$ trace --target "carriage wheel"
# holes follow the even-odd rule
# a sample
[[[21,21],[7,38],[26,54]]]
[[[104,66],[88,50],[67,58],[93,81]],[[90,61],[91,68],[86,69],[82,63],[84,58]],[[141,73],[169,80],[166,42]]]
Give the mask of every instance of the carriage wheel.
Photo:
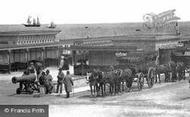
[[[144,85],[144,77],[143,73],[139,73],[138,76],[137,84],[139,91],[142,90],[142,89]]]
[[[16,93],[17,94],[21,94],[21,88],[17,88]]]
[[[155,71],[153,67],[150,67],[148,71],[147,78],[146,78],[149,89],[150,88],[154,85],[155,73]]]

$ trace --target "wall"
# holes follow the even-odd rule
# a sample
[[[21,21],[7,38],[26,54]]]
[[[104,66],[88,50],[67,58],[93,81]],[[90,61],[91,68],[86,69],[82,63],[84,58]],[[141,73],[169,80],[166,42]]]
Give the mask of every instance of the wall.
[[[119,63],[116,61],[115,52],[113,51],[90,51],[89,54],[89,65],[102,65],[100,66],[109,65],[116,65]]]

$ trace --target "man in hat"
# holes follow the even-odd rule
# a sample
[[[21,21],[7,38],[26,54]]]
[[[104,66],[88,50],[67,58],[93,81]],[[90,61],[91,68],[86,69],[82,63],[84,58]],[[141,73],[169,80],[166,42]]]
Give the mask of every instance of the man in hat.
[[[67,98],[71,97],[70,96],[70,92],[72,92],[73,81],[70,75],[70,73],[71,72],[67,71],[67,75],[65,76],[64,81],[63,81],[65,85],[66,97]]]
[[[53,79],[52,75],[51,75],[49,70],[47,68],[46,73],[46,84],[45,82],[46,86],[47,91],[46,89],[46,94],[50,93],[51,95],[53,88]]]
[[[62,86],[64,77],[64,73],[62,72],[62,68],[59,68],[59,71],[57,77],[58,78],[57,81],[57,88],[56,92],[57,94],[60,90],[60,93],[62,93]]]
[[[31,62],[27,69],[28,69],[29,73],[37,73],[35,72],[36,70],[33,62]]]

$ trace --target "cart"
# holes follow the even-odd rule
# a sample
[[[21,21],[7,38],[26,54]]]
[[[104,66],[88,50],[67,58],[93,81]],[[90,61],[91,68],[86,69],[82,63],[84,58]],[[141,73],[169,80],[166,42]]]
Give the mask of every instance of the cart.
[[[155,62],[157,54],[154,50],[153,52],[130,52],[127,57],[118,58],[118,60],[120,64],[120,66],[124,66],[126,69],[126,67],[130,68],[132,72],[132,76],[131,77],[132,79],[128,86],[129,86],[129,89],[132,86],[133,82],[137,82],[137,84],[138,90],[142,90],[143,87],[145,83],[145,80],[149,88],[153,87],[154,83],[155,76]]]

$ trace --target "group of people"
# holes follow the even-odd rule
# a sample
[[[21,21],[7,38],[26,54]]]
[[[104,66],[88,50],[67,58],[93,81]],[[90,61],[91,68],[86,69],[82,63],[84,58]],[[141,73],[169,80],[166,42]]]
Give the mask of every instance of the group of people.
[[[45,94],[51,94],[53,91],[54,86],[52,74],[51,76],[50,71],[48,68],[45,72],[42,68],[42,67],[37,68],[32,64],[28,67],[28,71],[32,71],[30,72],[36,73],[37,77],[37,82],[40,84],[38,85],[45,88]],[[66,76],[63,72],[61,68],[59,68],[59,71],[57,77],[57,84],[56,93],[62,93],[63,83],[64,85],[64,86],[66,94],[66,98],[69,98],[70,96],[70,92],[72,92],[73,81],[69,71],[67,71]]]
[[[57,76],[58,80],[57,81],[57,86],[56,93],[60,93],[58,92],[62,93],[62,87],[64,83],[66,95],[66,98],[69,98],[70,96],[70,92],[72,92],[72,87],[74,84],[72,79],[70,75],[70,73],[68,70],[65,77],[64,72],[63,74],[62,69],[60,68]]]

